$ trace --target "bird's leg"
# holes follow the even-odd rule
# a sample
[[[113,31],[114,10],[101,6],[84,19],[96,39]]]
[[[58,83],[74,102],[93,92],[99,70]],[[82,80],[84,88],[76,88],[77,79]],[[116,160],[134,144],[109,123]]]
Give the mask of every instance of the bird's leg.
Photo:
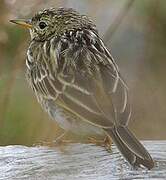
[[[70,143],[76,143],[77,141],[70,139],[63,139],[64,137],[68,132],[69,131],[65,131],[57,137],[53,142],[54,143],[57,145],[60,145]]]
[[[64,137],[67,133],[67,131],[65,131],[57,137],[56,138],[53,142],[54,143],[57,145],[58,144],[64,143],[63,137],[64,139]]]
[[[107,135],[104,140],[104,147],[105,147],[107,151],[111,151],[111,147],[113,142],[112,141],[111,137]]]
[[[67,140],[63,139],[68,132],[69,131],[65,131],[57,137],[53,142],[54,143],[57,145],[67,143],[72,143],[72,141],[71,140]]]
[[[87,143],[91,143],[99,146],[102,146],[104,141],[102,140],[104,139],[98,139],[94,137],[88,137],[88,139]]]
[[[106,135],[104,139],[97,139],[93,137],[89,137],[88,139],[88,143],[90,143],[95,144],[99,146],[103,146],[108,150],[110,150],[111,149],[112,141],[111,137],[107,135]]]
[[[67,143],[70,143],[70,140],[63,140],[64,137],[67,133],[67,131],[64,131],[63,133],[58,136],[55,140],[51,141],[41,141],[37,143],[34,144],[34,146],[52,146],[50,147],[60,145]]]

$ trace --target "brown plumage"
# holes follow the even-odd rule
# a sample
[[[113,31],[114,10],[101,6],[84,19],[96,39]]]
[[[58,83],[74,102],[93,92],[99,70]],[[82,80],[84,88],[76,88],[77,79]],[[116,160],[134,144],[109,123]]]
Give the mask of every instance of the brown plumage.
[[[94,24],[87,16],[81,15],[72,9],[59,8],[59,9],[50,8],[39,12],[29,21],[24,21],[24,27],[27,23],[30,30],[31,38],[31,42],[27,52],[27,58],[26,62],[27,68],[27,79],[42,106],[49,114],[64,129],[79,134],[106,134],[111,137],[124,157],[128,160],[131,165],[136,166],[143,165],[150,169],[154,166],[153,160],[148,152],[129,130],[127,126],[131,115],[131,109],[128,96],[128,89],[120,74],[119,70],[114,60],[102,41]],[[18,24],[21,24],[21,21],[13,21]]]

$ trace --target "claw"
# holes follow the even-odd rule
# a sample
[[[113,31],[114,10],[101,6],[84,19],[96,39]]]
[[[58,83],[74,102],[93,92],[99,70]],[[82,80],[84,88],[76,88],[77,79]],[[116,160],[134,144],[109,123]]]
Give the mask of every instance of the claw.
[[[110,136],[106,136],[104,140],[104,145],[107,151],[111,151],[112,141],[111,137]]]

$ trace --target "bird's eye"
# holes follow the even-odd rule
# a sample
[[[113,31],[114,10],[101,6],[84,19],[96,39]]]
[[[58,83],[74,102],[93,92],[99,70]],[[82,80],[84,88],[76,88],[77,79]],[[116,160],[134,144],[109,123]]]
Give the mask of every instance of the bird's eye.
[[[39,25],[40,29],[44,29],[47,25],[46,23],[42,21],[42,22],[39,23]]]

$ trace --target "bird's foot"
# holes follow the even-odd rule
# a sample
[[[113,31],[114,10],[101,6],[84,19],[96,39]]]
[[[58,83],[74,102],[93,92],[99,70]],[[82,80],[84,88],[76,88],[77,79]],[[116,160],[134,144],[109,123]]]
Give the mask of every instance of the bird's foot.
[[[94,137],[89,137],[87,143],[94,144],[98,146],[103,146],[103,142],[105,142],[101,139],[98,139]]]
[[[112,150],[111,147],[113,142],[112,141],[111,137],[110,136],[106,136],[104,140],[104,147],[105,147],[107,151],[111,151]]]
[[[103,139],[97,139],[93,137],[89,137],[88,139],[88,143],[90,143],[94,144],[98,146],[102,146],[106,148],[107,150],[111,150],[112,140],[109,136],[107,136]]]
[[[65,143],[64,141],[66,140],[63,139],[67,133],[65,130],[64,132],[57,137],[55,138],[57,139],[53,140],[54,145],[61,145]]]
[[[55,140],[51,141],[41,141],[33,145],[36,146],[50,146],[48,147],[60,146],[64,145],[68,143],[72,143],[72,141],[70,140],[65,140],[63,139],[64,137],[67,133],[66,131],[64,132],[57,137],[56,138]]]

